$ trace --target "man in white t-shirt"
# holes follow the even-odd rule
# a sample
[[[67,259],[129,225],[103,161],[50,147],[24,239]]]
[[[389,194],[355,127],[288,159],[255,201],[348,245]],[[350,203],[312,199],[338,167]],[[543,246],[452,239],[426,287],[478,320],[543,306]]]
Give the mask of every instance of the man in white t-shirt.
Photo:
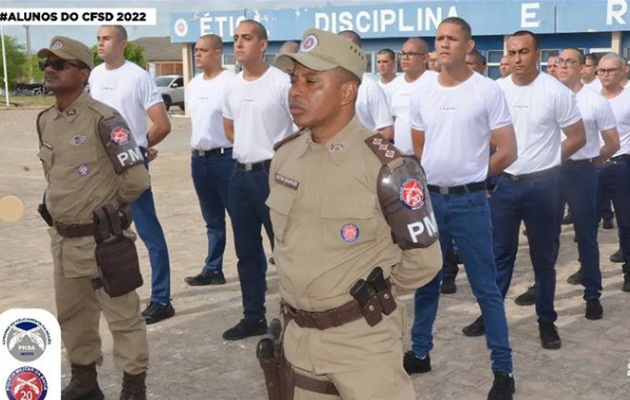
[[[365,74],[360,86],[356,103],[356,110],[357,116],[361,122],[369,131],[378,132],[385,137],[389,139],[393,139],[393,121],[389,104],[385,93],[379,86],[374,79]],[[347,30],[339,33],[338,35],[353,42],[356,45],[361,48],[363,44],[360,37],[355,31]]]
[[[226,243],[226,233],[225,214],[228,209],[228,195],[229,179],[234,170],[234,162],[232,156],[232,144],[225,135],[222,116],[223,94],[232,82],[234,74],[223,68],[221,62],[223,46],[220,36],[208,34],[199,38],[195,46],[195,65],[203,71],[192,79],[186,87],[185,104],[191,118],[192,132],[190,143],[192,149],[191,162],[192,179],[205,223],[208,242],[208,248],[203,267],[199,274],[185,278],[185,282],[192,286],[215,285],[226,284],[223,272],[223,255]]]
[[[244,318],[237,324],[223,333],[224,340],[239,340],[251,336],[264,334],[267,330],[265,299],[267,263],[262,242],[261,229],[263,225],[273,247],[273,235],[268,208],[265,203],[269,192],[268,174],[275,144],[293,132],[293,126],[288,101],[288,92],[290,88],[290,78],[286,73],[264,62],[264,53],[268,45],[267,31],[263,25],[253,20],[244,20],[238,25],[234,38],[234,51],[237,61],[242,63],[243,69],[233,80],[225,92],[223,107],[223,117],[226,136],[234,144],[233,157],[237,161],[236,170],[230,179],[229,200],[238,262],[237,267],[242,291]]]
[[[105,62],[94,68],[89,79],[90,95],[95,99],[103,102],[119,111],[129,125],[133,135],[145,158],[145,166],[157,156],[157,150],[153,148],[170,133],[171,126],[163,101],[152,78],[145,70],[124,58],[124,51],[127,44],[127,34],[124,27],[103,25],[98,32],[98,56]],[[156,212],[153,191],[149,188],[138,199],[131,203],[134,222],[140,237],[147,247],[151,268],[151,294],[149,304],[142,314],[147,324],[152,324],[171,317],[175,314],[170,297],[171,291],[169,254],[164,234]],[[152,123],[148,128],[147,117]]]
[[[428,70],[430,70],[436,72],[441,72],[441,66],[436,52],[434,51],[433,51],[429,53],[428,64]]]
[[[608,100],[615,116],[620,144],[620,148],[604,166],[600,173],[599,180],[599,190],[604,196],[612,199],[618,228],[621,256],[623,262],[624,282],[622,290],[630,293],[630,145],[630,90],[623,87],[625,68],[625,63],[622,57],[615,53],[608,53],[601,58],[598,65],[598,74],[602,84],[601,94]]]
[[[506,94],[516,134],[518,147],[518,159],[500,175],[490,201],[493,226],[494,253],[497,270],[497,283],[505,299],[510,284],[518,247],[519,226],[523,220],[527,230],[531,259],[534,270],[536,306],[541,344],[544,349],[557,349],[561,347],[561,340],[554,323],[558,317],[554,305],[556,278],[555,266],[557,255],[555,245],[559,232],[560,216],[558,212],[558,178],[561,161],[570,157],[586,143],[584,128],[574,94],[556,79],[547,74],[539,72],[537,68],[540,52],[536,36],[528,31],[518,31],[508,39],[507,50],[513,74],[497,83]],[[485,333],[482,317],[463,329],[466,336],[477,336]],[[562,142],[562,133],[567,136]]]
[[[501,58],[500,63],[499,70],[501,77],[498,79],[502,79],[510,75],[511,71],[511,66],[510,66],[508,57],[505,55]]]
[[[557,69],[556,60],[559,56],[558,52],[553,52],[548,56],[547,61],[546,70],[547,74],[555,78],[557,78]]]
[[[601,91],[602,86],[601,81],[597,78],[598,57],[594,54],[587,54],[585,57],[586,60],[581,72],[581,80],[584,85],[589,87],[597,91]]]
[[[466,55],[466,63],[469,68],[473,71],[485,76],[487,66],[487,62],[485,57],[477,50],[475,49]]]
[[[471,288],[481,309],[488,332],[487,345],[491,351],[492,367],[495,376],[493,385],[488,396],[488,400],[511,400],[515,390],[509,334],[503,299],[496,283],[496,272],[492,251],[492,227],[486,189],[486,177],[499,173],[516,159],[516,142],[505,97],[499,88],[493,81],[471,71],[466,64],[466,55],[474,46],[468,22],[456,17],[448,17],[437,28],[435,47],[442,68],[440,74],[432,74],[422,78],[410,103],[412,135],[414,150],[426,172],[427,184],[439,231],[443,255],[453,239],[466,266]],[[412,351],[405,353],[404,366],[409,373],[429,372],[431,368],[429,353],[432,348],[432,329],[438,307],[440,281],[442,273],[415,293]],[[498,149],[490,156],[491,141]]]
[[[599,93],[581,83],[581,72],[584,68],[585,58],[582,52],[574,47],[563,50],[556,62],[558,66],[558,79],[576,94],[577,102],[585,128],[587,144],[563,162],[559,182],[560,204],[567,203],[570,209],[578,245],[578,257],[580,264],[577,280],[585,287],[584,296],[586,303],[585,318],[593,320],[603,318],[603,309],[600,302],[602,287],[597,236],[599,217],[597,211],[597,165],[607,161],[619,148],[619,141],[614,114],[606,99]],[[605,143],[600,150],[600,139]],[[556,245],[560,245],[558,234]],[[558,212],[564,211],[562,206]]]
[[[395,83],[397,76],[395,71],[396,67],[396,55],[392,49],[384,48],[379,50],[376,56],[376,63],[377,71],[380,77],[377,83],[379,86],[386,94],[389,104],[391,104],[391,97],[396,86]]]

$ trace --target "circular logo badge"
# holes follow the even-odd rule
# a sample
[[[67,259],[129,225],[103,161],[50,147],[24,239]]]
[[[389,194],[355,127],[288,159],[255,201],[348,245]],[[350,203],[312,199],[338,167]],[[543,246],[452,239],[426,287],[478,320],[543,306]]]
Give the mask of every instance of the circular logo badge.
[[[180,18],[175,21],[174,26],[175,34],[180,37],[185,37],[188,32],[188,24],[185,19]]]
[[[424,203],[424,192],[423,187],[421,183],[418,179],[414,178],[409,178],[404,181],[400,187],[399,192],[399,198],[402,203],[408,208],[415,211],[422,207]]]
[[[309,35],[309,36],[305,38],[302,42],[300,49],[301,52],[308,52],[312,50],[316,47],[318,43],[318,38],[314,35]]]
[[[7,346],[9,353],[17,360],[24,362],[31,362],[36,360],[42,356],[50,342],[50,335],[45,326],[35,319],[29,318],[23,318],[12,323],[5,331],[3,337],[3,345]]]
[[[51,45],[51,49],[53,50],[57,50],[62,48],[63,46],[63,42],[59,40],[57,40]]]
[[[5,390],[9,400],[44,400],[46,397],[48,388],[46,379],[42,373],[38,370],[28,366],[24,366],[13,371],[8,378],[5,386]]]
[[[123,145],[127,143],[129,139],[129,134],[127,130],[123,127],[118,126],[113,129],[110,134],[110,137],[113,142],[119,145]]]
[[[346,223],[348,224],[343,225],[340,232],[341,237],[344,241],[349,243],[353,242],[357,240],[359,236],[359,229],[357,225],[350,223]]]

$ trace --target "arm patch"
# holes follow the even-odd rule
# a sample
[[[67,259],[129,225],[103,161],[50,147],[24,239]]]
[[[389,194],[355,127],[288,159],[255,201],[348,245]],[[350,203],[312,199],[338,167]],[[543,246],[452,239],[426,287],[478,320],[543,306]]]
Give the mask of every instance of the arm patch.
[[[402,156],[398,150],[386,139],[379,134],[374,134],[364,141],[380,160],[382,164],[378,179],[377,193],[382,212],[391,230],[394,242],[403,250],[428,247],[437,241],[439,236],[437,225],[426,183],[426,178],[420,165],[415,158]]]
[[[144,163],[144,159],[140,149],[136,144],[130,129],[125,121],[119,114],[115,114],[112,118],[104,118],[100,119],[98,129],[100,138],[108,155],[116,173],[120,175],[133,166]]]

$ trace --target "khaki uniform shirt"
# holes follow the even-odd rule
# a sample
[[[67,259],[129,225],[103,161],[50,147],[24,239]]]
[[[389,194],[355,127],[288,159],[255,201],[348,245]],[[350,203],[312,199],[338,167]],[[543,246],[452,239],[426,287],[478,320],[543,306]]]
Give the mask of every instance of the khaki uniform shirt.
[[[83,224],[92,223],[92,214],[94,210],[108,204],[116,206],[133,201],[145,190],[149,187],[150,182],[147,170],[137,159],[142,156],[129,131],[125,132],[115,128],[126,127],[124,119],[112,108],[91,98],[87,93],[84,93],[62,112],[55,106],[43,111],[38,118],[37,125],[40,138],[40,150],[38,155],[41,160],[48,185],[46,191],[46,205],[53,219],[64,224]],[[100,135],[111,135],[112,143],[108,144],[116,151],[114,139],[120,143],[120,153],[117,158],[109,155]],[[121,163],[118,167],[127,168],[120,174],[116,173],[114,163]],[[104,120],[110,121],[108,125],[100,124]],[[103,131],[111,128],[112,132]]]
[[[274,256],[280,280],[280,292],[283,299],[296,308],[309,311],[322,311],[337,307],[352,300],[349,291],[356,281],[367,276],[377,265],[384,269],[385,278],[390,277],[395,289],[414,290],[424,285],[434,278],[441,266],[441,252],[438,241],[426,249],[401,250],[392,240],[391,231],[381,210],[377,195],[377,180],[382,164],[364,141],[370,134],[355,117],[336,135],[324,144],[314,143],[308,130],[278,149],[273,159],[270,170],[270,194],[267,201],[269,207],[275,238]],[[288,361],[298,367],[323,373],[336,372],[361,368],[362,364],[374,359],[374,353],[390,351],[392,346],[401,346],[403,312],[400,306],[397,311],[371,329],[363,319],[323,331],[299,328],[294,322],[288,325],[285,335],[285,350]]]

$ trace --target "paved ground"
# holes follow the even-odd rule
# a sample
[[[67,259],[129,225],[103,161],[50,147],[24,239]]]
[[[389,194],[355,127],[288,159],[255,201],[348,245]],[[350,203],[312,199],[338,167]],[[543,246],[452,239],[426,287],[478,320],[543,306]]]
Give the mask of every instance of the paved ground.
[[[196,400],[265,399],[262,375],[254,355],[256,339],[225,343],[220,334],[240,319],[240,293],[231,237],[225,254],[225,268],[228,284],[218,287],[191,288],[183,282],[183,277],[199,272],[205,255],[205,232],[189,173],[189,120],[179,116],[173,118],[173,132],[160,147],[160,156],[151,166],[158,213],[166,233],[172,264],[172,297],[177,313],[176,317],[148,328],[151,353],[151,363],[148,381],[150,399],[185,399]],[[522,241],[512,288],[506,302],[513,348],[517,389],[516,399],[548,400],[620,400],[630,398],[630,320],[629,316],[630,294],[621,292],[622,277],[619,264],[608,263],[608,257],[616,248],[616,232],[600,231],[604,292],[605,319],[593,322],[583,318],[584,307],[580,288],[567,284],[564,279],[577,269],[577,254],[571,227],[564,227],[562,237],[562,250],[558,264],[557,307],[563,346],[559,351],[544,350],[540,347],[533,307],[517,307],[511,300],[531,283],[532,275],[526,243]],[[14,225],[0,224],[0,312],[12,307],[41,307],[54,312],[53,291],[51,284],[52,265],[45,225],[34,212],[45,186],[37,155],[36,110],[0,111],[0,197],[11,194],[23,199],[26,210],[24,218]],[[435,347],[432,353],[433,372],[413,378],[419,400],[484,399],[492,381],[485,341],[481,338],[465,338],[459,330],[477,316],[478,311],[463,273],[458,279],[459,293],[443,297],[435,327]],[[105,361],[100,371],[100,380],[108,399],[117,398],[121,373],[115,369],[111,360],[111,340],[104,321],[102,327]],[[277,275],[271,267],[268,275],[269,289],[267,298],[269,318],[278,314]],[[146,252],[140,244],[141,261],[145,278],[149,280],[150,274]],[[142,298],[147,299],[148,289],[146,284],[140,291]],[[69,367],[64,360],[64,382],[68,379]],[[404,300],[411,311],[411,301],[408,295]]]

